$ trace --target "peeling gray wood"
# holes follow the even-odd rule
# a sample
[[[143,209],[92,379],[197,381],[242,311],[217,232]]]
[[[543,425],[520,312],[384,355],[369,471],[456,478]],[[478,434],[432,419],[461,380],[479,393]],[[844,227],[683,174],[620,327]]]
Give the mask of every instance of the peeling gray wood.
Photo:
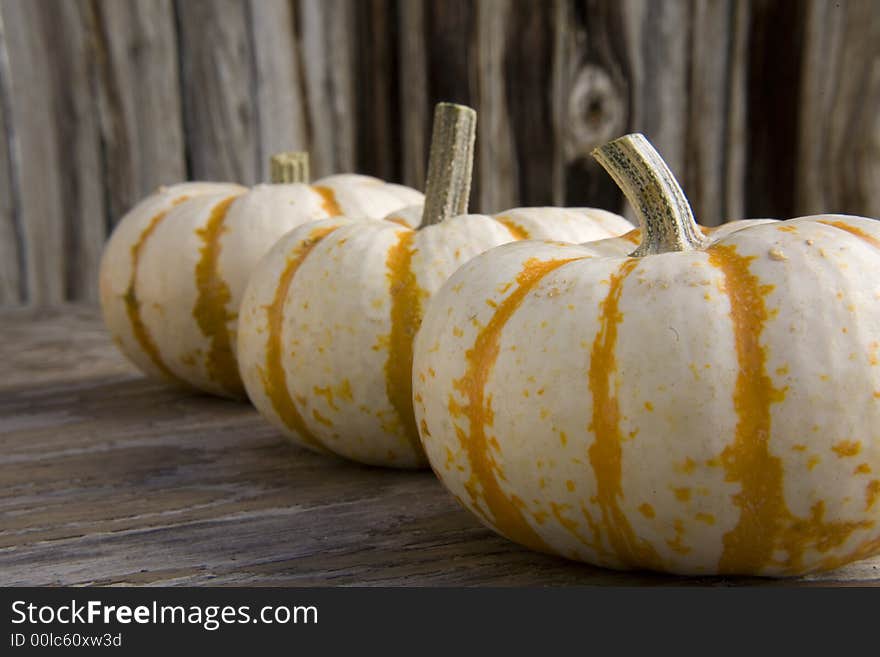
[[[141,585],[551,585],[875,585],[880,579],[880,559],[866,560],[833,572],[805,579],[685,578],[605,570],[527,551],[491,532],[457,504],[430,472],[402,472],[364,467],[292,447],[248,405],[210,397],[178,392],[144,379],[119,355],[92,309],[69,306],[50,311],[21,309],[0,311],[0,359],[6,367],[0,390],[0,585],[136,584]]]

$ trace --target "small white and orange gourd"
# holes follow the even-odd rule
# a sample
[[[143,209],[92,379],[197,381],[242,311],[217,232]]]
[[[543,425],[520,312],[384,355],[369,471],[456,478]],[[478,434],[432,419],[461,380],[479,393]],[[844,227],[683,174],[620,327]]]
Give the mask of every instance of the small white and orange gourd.
[[[275,156],[272,160],[272,184],[261,184],[249,189],[236,184],[192,182],[163,187],[139,203],[120,220],[104,250],[100,270],[100,297],[105,325],[125,355],[146,374],[182,385],[229,397],[244,397],[235,354],[238,306],[251,270],[262,255],[285,233],[305,222],[343,214],[378,219],[393,211],[423,200],[422,194],[412,189],[356,174],[333,175],[308,185],[308,160],[302,152]]]
[[[783,221],[740,222],[703,236],[678,185],[656,151],[638,134],[607,143],[594,154],[622,188],[643,225],[641,244],[631,255],[620,254],[621,239],[583,245],[537,242],[501,246],[465,264],[436,294],[422,322],[414,353],[415,415],[430,464],[448,489],[488,527],[530,548],[613,568],[643,568],[685,574],[795,575],[827,569],[880,553],[880,236],[880,222],[860,216],[822,215]]]
[[[238,350],[244,384],[258,410],[297,444],[369,464],[407,468],[425,467],[426,463],[415,422],[412,403],[412,343],[431,296],[459,266],[488,248],[528,236],[582,241],[619,235],[633,228],[624,218],[598,209],[521,208],[493,216],[465,214],[470,185],[476,115],[472,109],[442,102],[435,111],[424,214],[392,213],[389,221],[368,223],[340,217],[304,225],[282,238],[260,263],[251,278],[241,306]]]

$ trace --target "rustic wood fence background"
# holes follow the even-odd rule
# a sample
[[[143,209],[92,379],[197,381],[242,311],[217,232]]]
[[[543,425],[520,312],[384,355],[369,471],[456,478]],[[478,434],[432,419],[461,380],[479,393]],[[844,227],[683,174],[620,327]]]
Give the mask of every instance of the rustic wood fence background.
[[[255,182],[266,178],[268,154],[283,149],[309,149],[315,175],[354,170],[417,186],[423,185],[431,110],[437,100],[452,100],[476,106],[480,114],[472,208],[491,212],[520,204],[594,205],[620,210],[623,198],[588,156],[593,146],[630,130],[644,131],[661,150],[683,182],[700,220],[708,225],[746,216],[786,217],[828,210],[880,217],[880,3],[875,0],[603,0],[118,0],[0,0],[0,304],[46,304],[69,300],[95,301],[97,266],[103,242],[116,221],[133,203],[160,184],[188,178]]]

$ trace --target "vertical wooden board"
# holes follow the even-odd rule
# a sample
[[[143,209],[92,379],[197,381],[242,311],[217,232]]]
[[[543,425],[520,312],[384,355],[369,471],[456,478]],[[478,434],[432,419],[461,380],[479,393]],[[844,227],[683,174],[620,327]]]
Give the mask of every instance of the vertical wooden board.
[[[0,4],[6,33],[11,83],[11,114],[15,132],[19,168],[20,198],[24,245],[23,257],[26,271],[27,302],[34,304],[44,304],[62,301],[64,296],[64,283],[62,262],[63,244],[63,228],[60,183],[56,166],[58,155],[51,104],[50,57],[45,35],[40,24],[40,8],[38,4],[5,0]]]
[[[24,239],[19,197],[18,160],[18,150],[12,114],[11,79],[2,11],[0,11],[0,306],[24,303],[27,294],[26,277],[24,258]]]
[[[630,53],[632,102],[630,122],[630,130],[644,133],[660,152],[680,181],[685,171],[684,159],[687,128],[687,109],[689,42],[692,21],[691,4],[685,0],[670,0],[666,2],[653,2],[649,0],[627,0],[622,6]]]
[[[730,56],[728,62],[729,93],[728,98],[728,119],[725,138],[725,167],[724,176],[725,220],[730,221],[746,218],[745,209],[745,183],[747,136],[746,132],[748,40],[749,8],[747,2],[732,2],[731,23]]]
[[[749,47],[746,126],[748,163],[745,181],[746,197],[745,214],[750,217],[786,218],[793,216],[795,201],[795,158],[797,153],[801,60],[806,4],[798,2],[777,2],[769,0],[754,0],[750,6]]]
[[[505,69],[506,56],[510,47],[518,47],[514,40],[507,37],[513,11],[512,0],[485,0],[477,4],[475,49],[477,66],[477,102],[480,112],[478,117],[476,157],[479,170],[484,172],[483,183],[480,187],[476,206],[482,213],[495,213],[520,205],[519,184],[520,167],[517,160],[514,128],[511,124],[510,89]],[[548,135],[543,135],[542,142],[546,143]],[[514,90],[522,92],[521,86]]]
[[[93,4],[94,52],[104,164],[103,172],[106,189],[108,222],[111,226],[138,201],[161,185],[174,183],[187,178],[181,107],[176,28],[172,0],[154,0],[150,2],[118,2],[114,0],[101,0]]]
[[[801,81],[799,135],[797,167],[795,214],[811,214],[830,211],[880,217],[880,76],[880,12],[872,0],[855,0],[847,3],[813,0],[808,7],[804,37],[803,71]]]
[[[312,172],[315,177],[356,170],[356,120],[353,74],[353,60],[354,6],[352,0],[300,0],[296,7],[297,25],[303,64],[302,72],[307,104]]]
[[[257,115],[259,180],[269,180],[269,159],[272,154],[283,151],[308,149],[308,136],[301,70],[303,64],[296,39],[294,11],[289,0],[249,0],[255,64],[254,80]]]
[[[697,0],[693,6],[691,45],[689,55],[690,71],[687,91],[686,140],[681,182],[690,201],[698,221],[705,225],[718,225],[730,216],[726,197],[726,174],[730,149],[742,148],[741,144],[727,142],[728,126],[736,101],[731,87],[732,57],[735,50],[734,9],[729,1]]]
[[[400,77],[399,88],[400,118],[401,132],[399,136],[401,154],[402,182],[418,189],[424,189],[426,175],[428,152],[427,134],[431,111],[426,94],[427,83],[426,74],[425,7],[424,0],[400,0],[398,7],[398,52]],[[481,129],[478,122],[478,140]],[[483,117],[478,117],[479,122],[483,122]]]
[[[372,0],[355,4],[355,47],[358,55],[354,60],[355,111],[358,118],[356,165],[359,171],[390,180],[400,181],[401,150],[399,146],[401,123],[400,118],[398,61],[395,56],[395,45],[397,41],[397,4],[392,0]]]
[[[107,230],[106,221],[104,177],[96,96],[96,82],[94,62],[94,25],[91,5],[83,0],[58,4],[50,1],[40,1],[41,25],[53,56],[49,69],[52,117],[56,128],[54,135],[58,141],[56,161],[48,164],[57,168],[61,199],[61,221],[64,227],[62,257],[66,300],[98,301],[98,275],[101,252]]]
[[[192,178],[253,184],[257,180],[259,132],[253,87],[254,60],[251,39],[250,14],[245,3],[235,0],[177,0],[175,7],[178,26],[185,136]]]
[[[557,124],[558,158],[554,202],[570,206],[590,205],[618,212],[623,206],[623,196],[615,184],[589,154],[594,148],[624,133],[629,125],[633,95],[631,65],[621,4],[594,1],[582,3],[566,0],[557,4],[555,57],[553,75],[556,107],[554,114]]]
[[[71,300],[96,301],[97,273],[105,229],[100,147],[94,97],[91,50],[92,36],[87,4],[83,2],[54,3],[41,0],[25,4],[5,2],[2,7],[6,22],[13,28],[8,31],[9,60],[11,133],[15,135],[13,159],[18,189],[13,197],[22,226],[21,233],[29,302],[40,304]]]
[[[556,147],[553,135],[554,117],[549,71],[553,68],[555,48],[553,15],[546,6],[525,0],[513,0],[507,28],[507,45],[504,60],[504,76],[506,83],[506,102],[514,143],[514,154],[518,171],[516,186],[520,204],[530,206],[550,205],[553,201],[553,176]]]
[[[477,9],[475,3],[464,0],[446,0],[442,2],[428,2],[425,7],[425,27],[427,87],[427,103],[432,113],[435,104],[442,101],[455,102],[473,107],[478,111],[477,134],[481,129],[480,117],[485,109],[478,104],[477,78],[477,66],[474,57]],[[480,155],[475,153],[475,160],[469,207],[476,208],[484,187],[495,184],[495,171],[482,169]]]

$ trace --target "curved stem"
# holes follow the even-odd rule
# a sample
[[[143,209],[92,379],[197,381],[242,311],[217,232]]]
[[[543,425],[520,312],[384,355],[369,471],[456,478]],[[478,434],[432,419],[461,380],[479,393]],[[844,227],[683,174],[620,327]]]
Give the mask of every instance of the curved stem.
[[[446,102],[437,104],[435,109],[423,214],[421,226],[436,224],[447,218],[467,212],[473,164],[476,123],[476,112],[470,107]]]
[[[295,183],[308,183],[310,175],[309,168],[309,157],[308,152],[302,151],[292,151],[274,154],[270,157],[270,182],[274,184]]]
[[[630,255],[637,256],[695,249],[703,245],[704,239],[695,221],[688,201],[671,171],[657,151],[642,134],[628,134],[595,149],[592,154],[622,190],[638,216],[642,233],[641,245]]]

